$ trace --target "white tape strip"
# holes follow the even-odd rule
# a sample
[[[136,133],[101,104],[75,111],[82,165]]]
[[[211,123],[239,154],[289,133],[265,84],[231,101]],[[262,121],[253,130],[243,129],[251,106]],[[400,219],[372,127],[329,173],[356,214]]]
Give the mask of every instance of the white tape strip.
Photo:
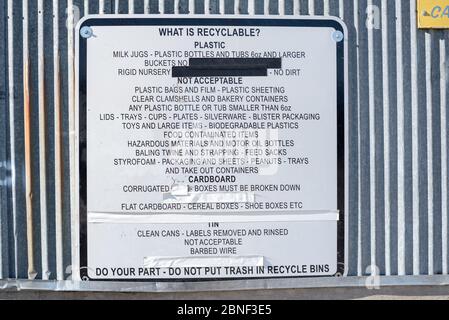
[[[166,203],[232,203],[250,203],[255,201],[255,197],[254,193],[250,192],[223,193],[190,193],[183,195],[184,194],[173,193],[163,193],[163,202]]]
[[[226,266],[264,266],[264,256],[222,256],[220,257],[144,257],[144,267],[155,267],[165,268],[172,267],[203,267]]]
[[[180,224],[185,223],[187,224],[214,222],[233,223],[256,222],[267,222],[312,221],[339,221],[339,215],[338,211],[304,211],[304,212],[292,214],[264,215],[204,215],[182,214],[144,214],[140,215],[132,214],[101,213],[97,212],[88,212],[88,223],[157,223],[161,224],[166,223]]]

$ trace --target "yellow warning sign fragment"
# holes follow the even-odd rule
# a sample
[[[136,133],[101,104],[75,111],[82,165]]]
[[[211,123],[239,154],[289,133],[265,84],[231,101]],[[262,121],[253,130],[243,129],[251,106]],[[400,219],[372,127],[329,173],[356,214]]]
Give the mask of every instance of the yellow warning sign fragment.
[[[423,29],[427,28],[440,29],[444,29],[449,28],[449,0],[417,0],[418,4],[417,5],[418,27]]]

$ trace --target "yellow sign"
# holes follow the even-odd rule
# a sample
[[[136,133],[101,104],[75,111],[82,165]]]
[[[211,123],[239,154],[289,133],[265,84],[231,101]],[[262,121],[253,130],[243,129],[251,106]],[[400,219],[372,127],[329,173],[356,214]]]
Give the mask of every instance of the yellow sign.
[[[418,27],[421,28],[437,28],[435,29],[449,28],[449,0],[418,0],[418,13],[417,11],[418,19]]]

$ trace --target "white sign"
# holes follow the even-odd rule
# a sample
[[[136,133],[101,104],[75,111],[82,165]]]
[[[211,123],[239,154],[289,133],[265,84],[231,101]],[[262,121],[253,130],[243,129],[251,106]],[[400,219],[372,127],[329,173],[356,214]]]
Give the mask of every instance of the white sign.
[[[192,19],[125,16],[115,19],[94,16],[80,22],[78,30],[80,177],[82,185],[80,197],[80,259],[83,279],[220,279],[313,276],[333,275],[343,271],[338,263],[344,255],[343,235],[344,211],[344,179],[345,29],[340,22],[330,18],[316,19]]]

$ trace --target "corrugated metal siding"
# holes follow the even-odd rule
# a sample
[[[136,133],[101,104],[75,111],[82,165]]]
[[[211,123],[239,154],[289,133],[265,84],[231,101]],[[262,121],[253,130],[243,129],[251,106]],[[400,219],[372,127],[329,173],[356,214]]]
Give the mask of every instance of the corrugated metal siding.
[[[71,195],[77,187],[69,177],[74,167],[69,155],[73,152],[74,88],[73,33],[67,31],[74,25],[69,17],[73,14],[75,20],[88,13],[122,14],[127,13],[153,13],[246,14],[327,15],[340,16],[347,24],[349,31],[349,258],[349,276],[360,276],[371,272],[367,267],[377,265],[382,275],[428,275],[448,273],[448,155],[449,31],[424,31],[416,29],[416,5],[414,0],[284,0],[273,1],[265,0],[150,0],[130,1],[106,0],[92,1],[70,0],[1,0],[0,12],[0,278],[64,279],[71,275]],[[379,28],[367,28],[367,18],[374,14],[371,26],[379,22]]]

